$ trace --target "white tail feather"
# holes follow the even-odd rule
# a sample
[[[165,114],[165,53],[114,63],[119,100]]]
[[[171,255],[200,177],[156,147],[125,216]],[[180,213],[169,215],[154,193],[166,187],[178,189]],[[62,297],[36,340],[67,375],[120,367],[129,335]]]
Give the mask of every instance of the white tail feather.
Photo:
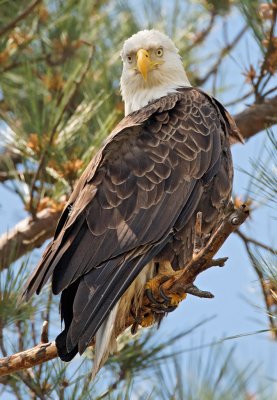
[[[92,380],[94,378],[107,359],[110,353],[111,353],[115,350],[116,342],[114,335],[114,327],[119,305],[118,301],[112,310],[109,315],[102,324],[98,330],[95,337],[95,353],[93,369],[92,374]]]
[[[148,264],[147,264],[117,303],[98,330],[95,336],[95,353],[94,364],[92,374],[92,380],[94,378],[109,356],[112,353],[117,349],[116,332],[123,332],[126,325],[126,318],[130,315],[131,304],[135,312],[140,308],[146,282],[154,276],[154,262],[152,261]]]

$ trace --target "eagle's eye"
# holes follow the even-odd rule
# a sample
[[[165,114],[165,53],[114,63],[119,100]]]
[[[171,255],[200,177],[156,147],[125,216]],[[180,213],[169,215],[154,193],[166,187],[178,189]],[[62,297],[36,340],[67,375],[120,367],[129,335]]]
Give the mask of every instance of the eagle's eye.
[[[131,63],[133,62],[133,58],[132,55],[127,55],[127,59],[128,63],[132,64]]]
[[[163,55],[163,48],[160,48],[156,50],[156,54],[158,57],[162,57]]]

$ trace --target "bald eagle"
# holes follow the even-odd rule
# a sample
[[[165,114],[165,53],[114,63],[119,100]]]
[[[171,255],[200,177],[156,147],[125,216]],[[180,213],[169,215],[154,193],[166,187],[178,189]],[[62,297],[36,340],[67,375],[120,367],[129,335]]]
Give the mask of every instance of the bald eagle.
[[[140,306],[147,282],[155,282],[155,277],[161,274],[174,275],[175,271],[182,269],[192,258],[195,235],[196,214],[202,212],[202,231],[208,237],[218,225],[222,217],[223,204],[229,201],[232,187],[233,171],[230,149],[230,139],[239,139],[239,134],[231,117],[220,103],[204,92],[191,86],[184,70],[181,58],[173,42],[165,35],[155,30],[145,30],[137,33],[125,41],[121,54],[123,65],[121,80],[121,91],[125,106],[125,116],[108,137],[101,148],[84,171],[66,205],[57,226],[53,240],[46,249],[39,264],[29,279],[23,293],[26,299],[39,292],[51,277],[53,294],[61,293],[60,310],[64,328],[56,339],[59,358],[68,362],[78,353],[82,354],[92,341],[96,342],[95,370],[99,369],[113,348],[116,332],[121,331],[131,313],[135,316]],[[155,321],[155,308],[140,322],[143,327]]]

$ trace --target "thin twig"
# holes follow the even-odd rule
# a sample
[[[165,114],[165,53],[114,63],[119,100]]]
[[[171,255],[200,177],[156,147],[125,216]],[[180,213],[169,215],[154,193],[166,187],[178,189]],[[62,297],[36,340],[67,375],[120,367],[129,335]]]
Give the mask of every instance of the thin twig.
[[[269,33],[268,45],[264,59],[262,64],[260,70],[259,76],[256,82],[253,84],[256,98],[257,101],[260,101],[262,97],[263,98],[264,98],[259,87],[263,79],[267,72],[269,73],[269,80],[272,76],[271,72],[267,70],[268,59],[272,52],[274,48],[273,41],[274,34],[275,30],[277,11],[277,9],[275,6],[273,9],[272,22]],[[264,84],[262,90],[266,87],[265,86]]]
[[[271,307],[269,302],[269,298],[268,298],[266,285],[264,277],[262,271],[257,267],[255,258],[254,258],[250,247],[249,242],[245,237],[240,235],[252,265],[258,277],[261,289],[263,294],[265,305],[266,305],[267,313],[266,313],[268,318],[270,329],[275,340],[277,337],[277,327],[275,324],[275,319],[271,312]]]
[[[3,331],[2,321],[0,319],[0,348],[2,353],[5,358],[7,355],[8,354],[4,344],[4,340]]]
[[[270,252],[274,255],[276,255],[277,253],[277,249],[275,249],[271,247],[248,236],[247,236],[239,230],[237,230],[236,233],[241,239],[245,242],[251,243],[266,250]]]
[[[9,64],[6,66],[2,68],[1,73],[7,72],[19,67],[23,66],[27,64],[29,65],[38,63],[44,61],[46,61],[46,59],[43,55],[43,57],[39,57],[22,61],[14,61],[13,63]]]
[[[248,27],[247,25],[242,28],[242,30],[235,37],[232,42],[224,47],[220,52],[218,57],[216,61],[211,68],[206,74],[204,77],[197,80],[197,85],[201,86],[202,85],[214,74],[216,73],[220,66],[222,62],[224,57],[235,47],[242,37],[245,32],[247,31]]]
[[[185,52],[189,52],[190,51],[197,45],[201,44],[206,38],[211,31],[214,25],[215,19],[217,15],[215,10],[212,10],[211,14],[210,15],[210,20],[206,28],[205,28],[201,31],[195,34],[195,37],[193,41],[185,50]]]
[[[43,392],[41,388],[37,385],[36,384],[33,378],[28,371],[27,372],[26,370],[19,373],[20,378],[23,382],[30,390],[35,396],[35,398],[39,398],[41,400],[46,400],[46,397]]]
[[[264,92],[263,97],[265,97],[272,93],[276,92],[277,90],[277,86],[274,87],[270,89],[265,93]]]
[[[9,31],[16,27],[17,23],[28,16],[34,9],[42,0],[35,0],[34,2],[29,5],[26,9],[13,20],[3,28],[0,31],[0,37],[7,33]]]
[[[122,381],[125,379],[126,375],[126,371],[121,369],[120,373],[119,374],[118,378],[115,382],[110,385],[106,391],[96,398],[96,400],[102,400],[106,398],[114,392]]]
[[[238,98],[224,104],[224,105],[226,108],[234,105],[240,102],[245,100],[250,96],[253,94],[253,89],[250,90],[250,91]]]
[[[19,351],[24,351],[24,344],[22,328],[22,321],[16,321],[16,325],[18,333],[18,347]]]

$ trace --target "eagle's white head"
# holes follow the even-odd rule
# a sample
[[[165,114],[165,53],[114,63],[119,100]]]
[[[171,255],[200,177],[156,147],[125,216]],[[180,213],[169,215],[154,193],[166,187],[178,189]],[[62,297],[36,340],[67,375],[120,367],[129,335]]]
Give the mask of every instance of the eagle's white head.
[[[185,86],[191,86],[185,73],[182,61],[177,49],[172,41],[164,34],[156,30],[144,30],[135,34],[125,41],[121,54],[123,65],[123,69],[121,79],[121,91],[123,99],[125,103],[125,115],[141,108],[146,105],[151,101],[159,98],[173,92],[178,88]]]

